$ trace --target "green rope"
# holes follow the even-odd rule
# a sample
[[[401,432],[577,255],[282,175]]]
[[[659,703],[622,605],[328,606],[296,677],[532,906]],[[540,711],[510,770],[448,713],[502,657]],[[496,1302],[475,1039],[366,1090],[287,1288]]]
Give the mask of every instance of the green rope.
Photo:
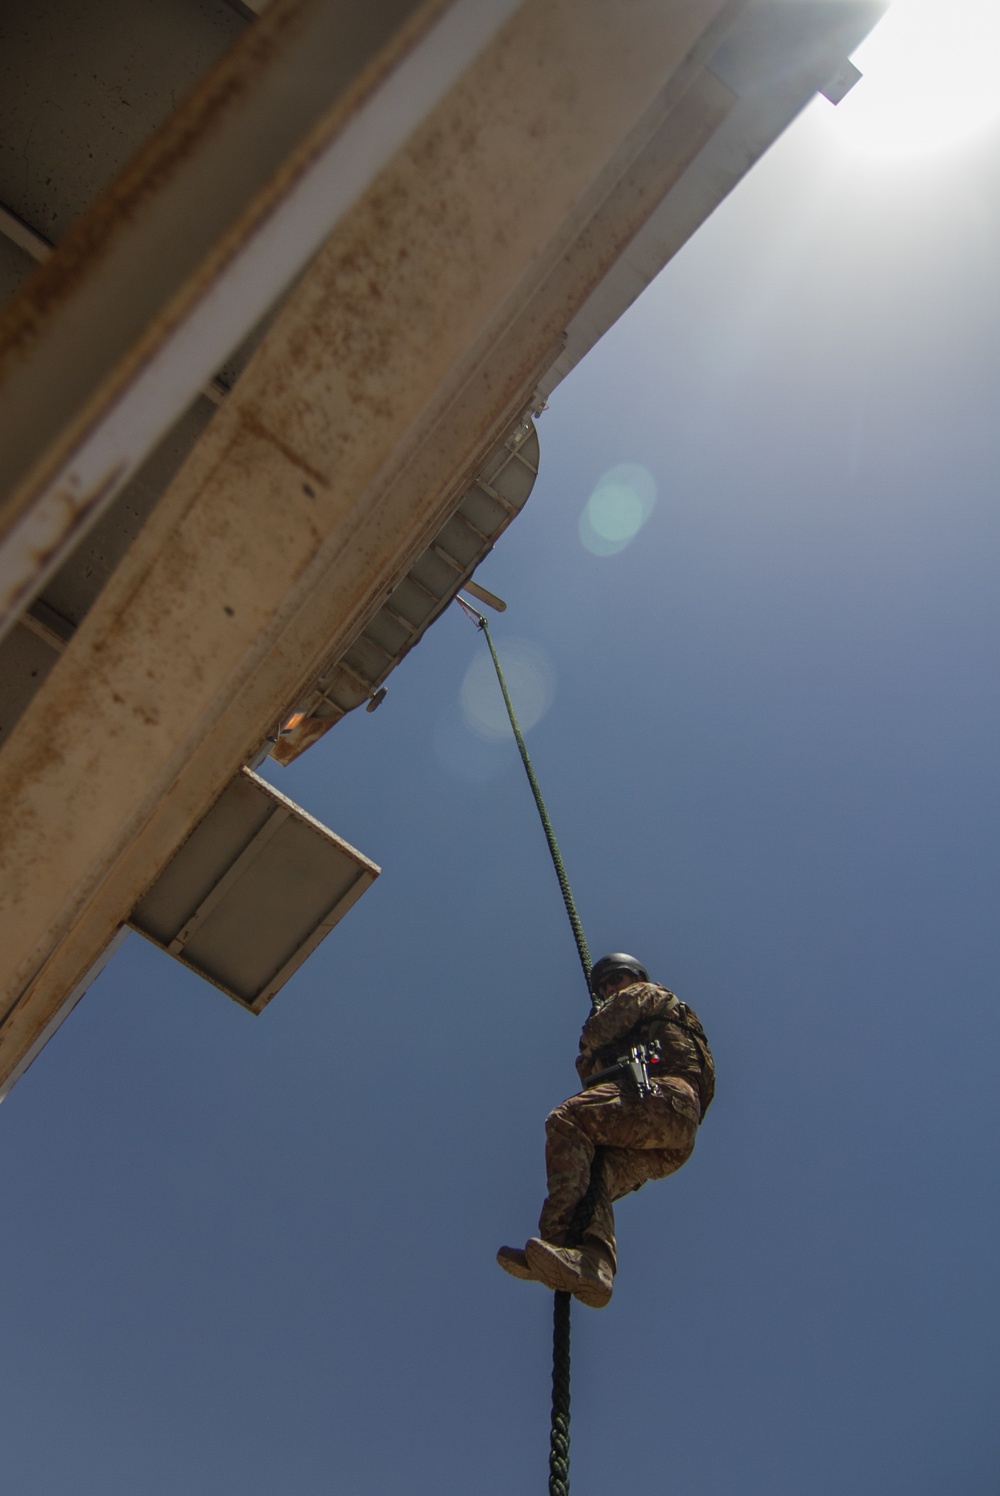
[[[539,814],[573,934],[588,990],[592,963],[581,921],[578,914],[564,864],[514,709],[496,650],[485,618],[477,613],[478,626],[484,635],[490,651],[512,729]],[[464,609],[469,607],[464,601],[459,600]]]
[[[571,1293],[556,1291],[554,1295],[552,1400],[549,1466],[549,1496],[569,1496],[570,1376],[570,1325]],[[489,648],[509,719],[541,821],[573,934],[589,994],[592,962],[563,861],[523,737],[486,619],[461,598],[457,602],[483,633]],[[567,1236],[566,1245],[577,1246],[592,1217],[594,1204],[601,1185],[603,1151],[596,1148],[587,1191],[577,1206]]]

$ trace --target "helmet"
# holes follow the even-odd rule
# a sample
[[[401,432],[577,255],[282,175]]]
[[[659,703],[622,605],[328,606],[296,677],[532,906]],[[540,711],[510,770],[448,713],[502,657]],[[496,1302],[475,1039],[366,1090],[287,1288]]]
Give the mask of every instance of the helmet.
[[[618,972],[630,972],[637,981],[649,982],[648,972],[636,958],[630,955],[618,952],[603,956],[592,968],[590,978],[590,988],[592,996],[596,998],[601,985],[612,974]]]

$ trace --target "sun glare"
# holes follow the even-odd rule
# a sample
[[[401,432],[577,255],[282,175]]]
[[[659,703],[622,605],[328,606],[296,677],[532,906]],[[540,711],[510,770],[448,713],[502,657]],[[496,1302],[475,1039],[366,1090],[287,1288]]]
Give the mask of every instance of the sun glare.
[[[864,77],[837,108],[837,131],[858,148],[879,156],[899,158],[946,150],[976,136],[1000,118],[1000,87],[996,70],[1000,51],[1000,0],[892,0],[891,8],[853,58]]]
[[[553,697],[555,678],[549,659],[529,641],[507,638],[504,645],[503,669],[522,730],[526,732],[538,722],[548,709]],[[467,671],[460,690],[461,711],[466,724],[485,739],[507,738],[511,730],[502,695],[498,687],[491,658],[485,651],[479,651]]]
[[[579,524],[581,541],[586,549],[599,556],[610,556],[624,549],[634,538],[653,512],[657,494],[656,482],[649,470],[640,464],[626,463],[610,469],[600,478],[581,515]]]

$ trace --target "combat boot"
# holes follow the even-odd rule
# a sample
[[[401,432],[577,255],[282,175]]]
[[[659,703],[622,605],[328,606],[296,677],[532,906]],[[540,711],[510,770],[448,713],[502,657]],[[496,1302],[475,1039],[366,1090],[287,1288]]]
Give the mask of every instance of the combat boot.
[[[524,1250],[503,1245],[496,1254],[497,1263],[507,1272],[520,1280],[538,1281],[529,1264]]]
[[[581,1249],[584,1282],[574,1290],[574,1296],[582,1303],[589,1307],[598,1308],[605,1307],[612,1296],[615,1270],[609,1257],[603,1248],[590,1242]]]
[[[608,1254],[596,1243],[587,1243],[581,1248],[562,1247],[538,1238],[532,1238],[526,1243],[525,1256],[534,1276],[555,1291],[569,1292],[589,1307],[600,1308],[605,1306],[612,1296],[614,1271]]]

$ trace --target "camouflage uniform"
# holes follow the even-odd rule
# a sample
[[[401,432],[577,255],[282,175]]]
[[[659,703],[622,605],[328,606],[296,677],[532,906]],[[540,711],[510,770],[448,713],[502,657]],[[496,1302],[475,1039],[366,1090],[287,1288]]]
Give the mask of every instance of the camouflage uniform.
[[[682,1167],[692,1152],[698,1126],[713,1097],[715,1085],[714,1063],[700,1023],[693,1011],[681,1002],[670,1008],[673,993],[649,982],[638,982],[614,994],[593,1013],[582,1030],[577,1068],[581,1081],[609,1065],[632,1044],[657,1037],[663,1061],[651,1073],[655,1094],[641,1098],[628,1080],[606,1082],[572,1096],[549,1114],[546,1124],[546,1161],[548,1193],[538,1225],[541,1239],[563,1246],[576,1205],[587,1190],[595,1147],[603,1150],[602,1182],[592,1219],[583,1236],[601,1246],[616,1266],[613,1201],[642,1186],[648,1180],[664,1177]]]

